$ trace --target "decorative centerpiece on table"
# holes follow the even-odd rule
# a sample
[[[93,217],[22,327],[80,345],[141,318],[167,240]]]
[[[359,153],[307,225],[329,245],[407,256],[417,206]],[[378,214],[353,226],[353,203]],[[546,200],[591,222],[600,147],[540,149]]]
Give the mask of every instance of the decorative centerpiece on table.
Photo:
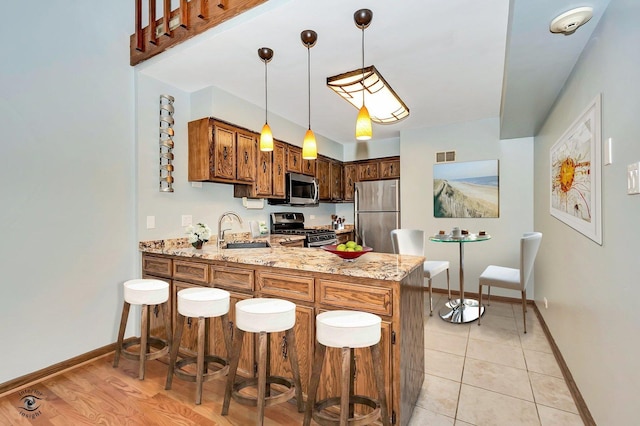
[[[186,228],[186,232],[188,235],[188,239],[192,246],[197,249],[201,249],[204,243],[208,241],[211,236],[211,230],[206,224],[202,223],[198,223],[194,226],[190,225]]]

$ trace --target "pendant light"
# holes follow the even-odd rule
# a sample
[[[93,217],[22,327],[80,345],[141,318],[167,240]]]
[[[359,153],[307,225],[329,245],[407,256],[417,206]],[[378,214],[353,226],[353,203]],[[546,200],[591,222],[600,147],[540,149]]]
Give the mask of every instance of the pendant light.
[[[372,125],[370,115],[366,106],[365,105],[365,91],[366,91],[364,82],[365,78],[364,55],[364,30],[370,25],[372,18],[372,11],[368,9],[360,9],[354,13],[354,19],[356,26],[362,30],[362,84],[363,88],[362,93],[362,106],[360,109],[357,117],[355,135],[357,140],[362,141],[370,140],[372,137]]]
[[[304,30],[301,34],[302,43],[307,47],[308,55],[308,129],[303,140],[302,155],[303,159],[317,159],[317,146],[315,136],[311,129],[310,122],[311,113],[310,110],[311,103],[310,98],[311,94],[310,83],[310,48],[314,46],[317,40],[317,33],[312,30]]]
[[[273,50],[267,47],[263,47],[258,50],[258,54],[261,59],[265,65],[265,123],[262,129],[260,136],[260,151],[273,151],[273,136],[267,119],[268,105],[267,76],[267,63],[272,59],[273,55]]]

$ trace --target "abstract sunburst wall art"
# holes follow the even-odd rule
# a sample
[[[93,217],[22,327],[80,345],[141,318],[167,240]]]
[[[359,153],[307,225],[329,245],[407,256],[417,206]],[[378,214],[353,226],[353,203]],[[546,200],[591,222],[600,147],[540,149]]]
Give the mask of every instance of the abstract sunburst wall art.
[[[601,207],[601,95],[598,95],[589,105],[586,109],[550,149],[550,214],[599,244],[602,244]]]

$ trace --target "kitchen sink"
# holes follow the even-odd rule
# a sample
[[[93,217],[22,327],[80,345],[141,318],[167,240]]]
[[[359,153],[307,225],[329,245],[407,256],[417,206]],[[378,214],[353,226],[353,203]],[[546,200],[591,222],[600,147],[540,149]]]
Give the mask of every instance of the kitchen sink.
[[[272,246],[267,242],[265,241],[257,241],[255,242],[237,242],[227,243],[226,245],[226,249],[237,249],[258,248],[268,248]]]

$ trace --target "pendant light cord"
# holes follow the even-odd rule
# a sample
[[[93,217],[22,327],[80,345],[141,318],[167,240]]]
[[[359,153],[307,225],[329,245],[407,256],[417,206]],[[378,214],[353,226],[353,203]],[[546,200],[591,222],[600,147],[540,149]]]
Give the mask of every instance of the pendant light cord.
[[[267,77],[267,60],[264,60],[265,66],[265,124],[268,123],[267,114],[268,116],[268,96]]]
[[[310,48],[311,47],[307,46],[308,52],[308,127],[310,131],[310,117],[311,116],[310,111],[310,104],[311,106],[310,99],[310,92],[311,94],[310,85]]]
[[[364,62],[365,46],[364,31],[365,29],[363,25],[362,30],[362,84],[363,88],[362,90],[363,96],[362,94],[363,100],[363,106],[365,106],[365,91]]]

